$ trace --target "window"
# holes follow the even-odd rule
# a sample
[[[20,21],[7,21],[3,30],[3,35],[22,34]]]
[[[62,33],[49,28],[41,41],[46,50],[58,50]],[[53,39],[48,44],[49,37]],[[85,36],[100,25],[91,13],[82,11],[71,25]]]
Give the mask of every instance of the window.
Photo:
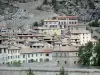
[[[23,63],[25,63],[25,60],[23,60]]]
[[[71,24],[71,22],[68,23]]]
[[[44,59],[40,58],[40,62],[43,62],[43,60]]]
[[[23,58],[25,58],[25,55],[23,55]]]
[[[40,55],[42,56],[42,52]]]
[[[58,53],[56,53],[56,56],[58,56]]]
[[[66,57],[66,53],[64,53],[65,58]]]
[[[59,64],[59,61],[56,62]]]
[[[65,46],[67,45],[63,45],[61,46]]]
[[[29,47],[32,48],[32,46]]]
[[[22,37],[19,38],[22,39]]]
[[[74,61],[74,64],[78,63],[76,62],[78,61]]]
[[[49,54],[46,54],[46,56],[49,56]]]
[[[66,25],[64,25],[64,28],[66,28]]]
[[[40,48],[40,46],[37,46],[37,48]]]
[[[0,53],[2,53],[2,49],[0,49]]]
[[[66,24],[66,22],[63,23]]]
[[[63,26],[63,22],[61,22],[62,24]]]
[[[45,62],[49,62],[49,61],[48,57],[46,60],[45,58]]]
[[[4,53],[6,53],[6,49],[4,47]]]
[[[76,22],[75,23],[76,25]]]
[[[67,64],[66,60],[65,62],[64,60],[65,64]]]
[[[74,40],[77,41],[77,39]]]
[[[78,53],[76,53],[76,55],[77,57]]]
[[[47,25],[44,26],[47,27]]]
[[[38,59],[36,59],[36,62],[38,62]]]
[[[14,57],[17,58],[17,55]]]
[[[62,57],[62,53],[60,53],[61,58]]]
[[[8,50],[8,55],[10,52],[10,50]]]
[[[54,26],[57,27],[57,25]]]
[[[72,23],[73,25],[73,22]]]
[[[19,54],[18,57],[19,59]]]
[[[37,54],[36,55],[37,57]]]
[[[9,55],[8,58],[9,60]]]
[[[11,58],[12,60],[12,55]]]
[[[35,48],[36,48],[36,46],[32,46]]]
[[[33,53],[32,56],[33,58]]]
[[[28,54],[28,57],[30,57],[30,54]]]
[[[60,21],[59,24],[60,26]]]
[[[29,37],[32,39],[33,39],[33,37]]]

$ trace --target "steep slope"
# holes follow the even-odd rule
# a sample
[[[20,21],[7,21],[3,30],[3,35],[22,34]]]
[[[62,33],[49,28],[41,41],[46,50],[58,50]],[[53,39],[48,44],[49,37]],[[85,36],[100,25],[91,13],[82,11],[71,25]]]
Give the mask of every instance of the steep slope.
[[[1,5],[0,3],[1,8],[0,9],[2,12],[0,12],[0,13],[4,13],[0,15],[4,17],[3,18],[2,20],[6,21],[8,27],[12,28],[15,27],[19,27],[23,25],[31,25],[34,23],[32,22],[38,21],[49,18],[59,15],[76,15],[80,17],[79,19],[83,21],[89,21],[95,19],[100,19],[100,0],[1,0]],[[6,6],[1,6],[4,5]]]
[[[86,21],[94,19],[99,19],[100,17],[100,0],[60,0],[58,1],[56,0],[56,4],[55,2],[56,6],[54,6],[54,8],[56,11],[56,13],[60,14],[71,15],[75,15],[79,16],[81,20],[88,20]]]
[[[54,13],[55,12],[51,9],[53,8],[49,8],[49,11],[45,10],[38,10],[38,6],[39,7],[44,4],[43,3],[44,0],[40,0],[36,1],[35,0],[31,0],[31,3],[30,1],[25,3],[21,3],[17,1],[12,2],[11,5],[13,5],[15,7],[19,8],[16,13],[11,16],[10,15],[11,20],[7,19],[9,20],[6,20],[6,22],[9,28],[13,28],[22,26],[23,25],[32,25],[35,21],[39,21],[44,19],[53,17],[57,15],[58,14]],[[46,5],[46,7],[50,7],[48,6]],[[44,7],[43,9],[45,9]]]

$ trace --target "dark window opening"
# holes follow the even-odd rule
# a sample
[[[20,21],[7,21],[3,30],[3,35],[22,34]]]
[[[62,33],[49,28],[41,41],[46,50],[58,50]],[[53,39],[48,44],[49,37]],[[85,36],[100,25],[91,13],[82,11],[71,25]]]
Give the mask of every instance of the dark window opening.
[[[74,61],[74,64],[78,63],[76,62],[78,61]]]
[[[56,53],[56,56],[58,56],[58,53]]]
[[[49,56],[49,54],[46,54],[46,56]]]
[[[19,38],[22,39],[22,37]]]
[[[67,62],[65,60],[65,64],[67,64]]]
[[[2,53],[2,49],[0,49],[0,53]]]
[[[49,59],[45,59],[45,62],[49,62]]]
[[[43,59],[41,57],[40,62],[43,62]]]
[[[6,49],[4,49],[4,53],[6,53]]]
[[[25,55],[23,55],[23,58],[25,58]]]
[[[59,61],[56,62],[59,64]]]
[[[32,46],[29,47],[32,48]]]
[[[65,58],[66,57],[66,53],[64,53]]]
[[[30,54],[28,54],[28,57],[30,57]]]
[[[77,55],[79,53],[76,53],[76,57]]]

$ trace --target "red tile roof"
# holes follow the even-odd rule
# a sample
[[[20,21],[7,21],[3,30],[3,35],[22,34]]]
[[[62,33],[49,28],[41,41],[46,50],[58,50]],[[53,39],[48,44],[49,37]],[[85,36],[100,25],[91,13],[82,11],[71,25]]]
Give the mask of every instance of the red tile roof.
[[[67,19],[65,18],[73,19],[77,19],[77,16],[57,16],[56,19]]]
[[[52,53],[52,50],[47,49],[43,51],[45,52],[43,53]]]

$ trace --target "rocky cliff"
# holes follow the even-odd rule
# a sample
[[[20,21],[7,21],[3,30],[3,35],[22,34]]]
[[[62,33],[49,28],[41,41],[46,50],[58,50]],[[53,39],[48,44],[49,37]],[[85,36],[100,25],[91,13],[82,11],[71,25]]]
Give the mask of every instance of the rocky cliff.
[[[18,27],[24,25],[32,25],[34,21],[39,21],[44,19],[53,17],[59,15],[74,15],[79,16],[79,19],[83,21],[88,21],[96,19],[100,19],[100,0],[0,0],[0,12],[1,18],[0,17],[1,22],[2,20],[6,21],[7,25],[9,26],[7,27]]]

